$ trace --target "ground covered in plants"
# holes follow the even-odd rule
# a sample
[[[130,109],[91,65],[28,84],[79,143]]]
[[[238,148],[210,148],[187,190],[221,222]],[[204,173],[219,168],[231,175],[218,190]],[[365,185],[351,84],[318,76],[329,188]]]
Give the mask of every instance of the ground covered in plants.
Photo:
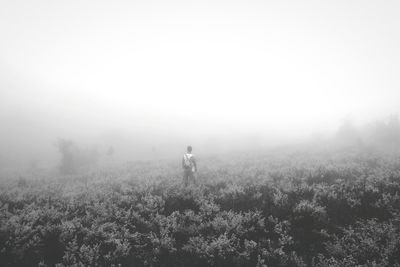
[[[375,151],[352,149],[344,151],[325,151],[313,152],[301,151],[237,154],[226,157],[216,157],[199,158],[199,171],[196,184],[186,188],[182,187],[180,161],[136,162],[117,167],[68,176],[40,175],[15,178],[2,178],[0,188],[0,266],[249,266],[400,266],[400,157],[396,154],[385,154]]]

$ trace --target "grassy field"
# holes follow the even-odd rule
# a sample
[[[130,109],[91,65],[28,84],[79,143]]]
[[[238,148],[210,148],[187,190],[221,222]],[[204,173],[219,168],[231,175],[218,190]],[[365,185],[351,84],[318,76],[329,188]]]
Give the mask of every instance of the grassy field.
[[[350,149],[331,151],[288,150],[284,151],[250,153],[200,158],[196,185],[183,188],[180,161],[136,162],[110,168],[70,176],[38,175],[2,179],[0,193],[0,266],[252,266],[400,266],[400,156],[363,149]]]

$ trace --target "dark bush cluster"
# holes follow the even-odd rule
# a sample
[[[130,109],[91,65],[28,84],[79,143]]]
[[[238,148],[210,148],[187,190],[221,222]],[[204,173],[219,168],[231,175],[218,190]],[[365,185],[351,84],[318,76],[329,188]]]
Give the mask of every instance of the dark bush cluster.
[[[205,166],[199,174],[197,185],[184,188],[174,165],[168,164],[155,166],[148,164],[128,166],[111,172],[101,172],[87,176],[72,176],[49,179],[25,179],[23,184],[17,180],[3,181],[0,194],[0,266],[242,266],[400,266],[400,167],[397,156],[379,156],[379,162],[371,155],[354,154],[339,155],[320,155],[318,162],[312,156],[290,155],[277,159],[256,157],[254,161],[233,158],[226,162],[203,161]]]

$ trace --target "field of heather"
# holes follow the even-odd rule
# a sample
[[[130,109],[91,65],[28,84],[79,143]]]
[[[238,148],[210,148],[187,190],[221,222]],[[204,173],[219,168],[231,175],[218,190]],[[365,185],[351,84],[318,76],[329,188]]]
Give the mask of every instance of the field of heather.
[[[221,266],[400,266],[400,156],[395,154],[387,155],[373,151],[347,150],[332,152],[283,152],[236,154],[225,157],[199,158],[199,170],[195,184],[183,188],[180,162],[165,161],[155,162],[135,162],[121,166],[74,175],[62,176],[41,175],[22,176],[18,179],[2,178],[0,190],[0,266]]]

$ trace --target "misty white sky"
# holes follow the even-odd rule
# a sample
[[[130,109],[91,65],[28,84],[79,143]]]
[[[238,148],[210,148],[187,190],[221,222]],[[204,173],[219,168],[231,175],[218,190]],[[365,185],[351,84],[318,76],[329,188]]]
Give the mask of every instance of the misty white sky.
[[[88,132],[141,129],[174,133],[197,132],[208,135],[225,132],[267,132],[282,133],[329,129],[349,115],[358,122],[399,112],[400,94],[400,1],[257,1],[253,0],[229,1],[214,0],[206,1],[93,1],[62,1],[0,0],[0,122],[7,128],[4,135],[22,139],[29,131],[46,134],[83,131]]]

